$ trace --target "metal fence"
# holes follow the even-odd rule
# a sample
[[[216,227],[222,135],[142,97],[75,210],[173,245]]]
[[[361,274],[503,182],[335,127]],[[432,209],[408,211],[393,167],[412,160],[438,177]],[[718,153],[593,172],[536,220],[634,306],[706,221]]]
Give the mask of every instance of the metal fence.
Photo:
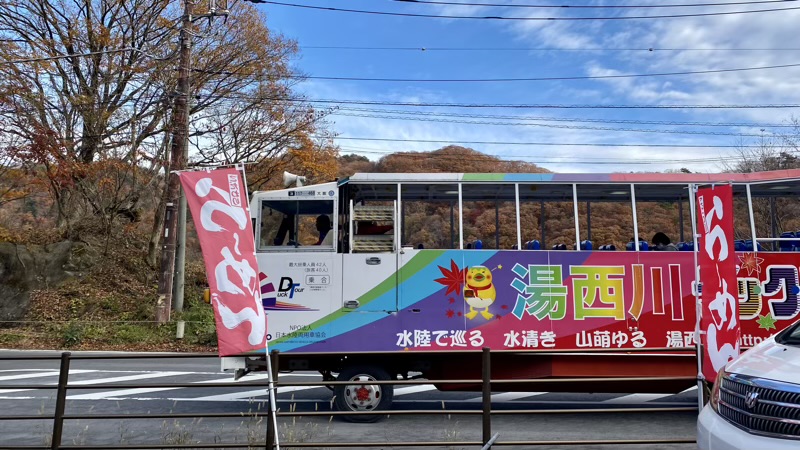
[[[218,358],[217,354],[147,354],[117,355],[87,354],[74,355],[66,351],[59,356],[34,356],[0,357],[0,361],[60,361],[58,385],[36,384],[0,385],[0,390],[56,390],[54,414],[8,414],[0,415],[0,423],[11,421],[48,421],[52,423],[52,433],[46,445],[5,445],[0,435],[0,447],[11,449],[182,449],[264,448],[271,450],[276,447],[275,425],[270,411],[194,413],[170,413],[73,414],[67,413],[67,392],[75,390],[96,390],[102,387],[88,382],[70,383],[69,377],[71,362],[77,360],[185,359],[192,358]],[[645,444],[694,444],[696,439],[677,438],[667,439],[631,439],[622,437],[611,440],[538,440],[522,441],[504,440],[502,435],[493,432],[492,418],[505,415],[614,414],[634,414],[699,411],[696,406],[565,409],[535,409],[493,410],[491,398],[493,392],[503,392],[502,386],[508,383],[521,384],[553,383],[553,379],[491,380],[491,351],[486,347],[482,352],[482,379],[460,379],[436,380],[436,384],[481,384],[482,409],[402,410],[359,412],[277,410],[276,418],[317,417],[333,418],[349,415],[371,415],[394,416],[422,415],[481,416],[481,440],[346,442],[293,442],[280,439],[280,448],[346,448],[466,447],[488,449],[493,447],[554,445],[565,446]],[[181,419],[257,419],[265,421],[264,437],[257,442],[220,442],[184,444],[176,443],[122,445],[95,445],[69,444],[63,442],[64,424],[70,421]],[[184,383],[110,384],[101,388],[124,389],[151,388],[155,389],[200,388],[262,388],[267,392],[270,380],[255,381]],[[285,387],[315,387],[359,384],[352,381],[282,382],[278,379],[281,355],[274,351],[271,356],[275,394]],[[643,381],[695,381],[694,377],[638,377],[634,378],[562,378],[557,380],[564,383],[600,381],[638,382]],[[403,380],[369,381],[370,385],[381,384],[400,386],[431,384],[430,380]]]

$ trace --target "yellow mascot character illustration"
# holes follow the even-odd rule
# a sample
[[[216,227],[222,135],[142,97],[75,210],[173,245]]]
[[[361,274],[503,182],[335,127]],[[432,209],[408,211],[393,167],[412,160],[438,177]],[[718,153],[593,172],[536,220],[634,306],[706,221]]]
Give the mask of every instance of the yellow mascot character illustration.
[[[481,314],[486,320],[493,318],[493,314],[489,312],[489,306],[493,304],[496,299],[496,291],[492,282],[492,273],[487,267],[481,266],[474,266],[469,269],[466,276],[466,281],[464,289],[464,297],[466,302],[470,307],[470,312],[465,315],[470,320],[474,319],[478,314],[478,310],[482,309]]]

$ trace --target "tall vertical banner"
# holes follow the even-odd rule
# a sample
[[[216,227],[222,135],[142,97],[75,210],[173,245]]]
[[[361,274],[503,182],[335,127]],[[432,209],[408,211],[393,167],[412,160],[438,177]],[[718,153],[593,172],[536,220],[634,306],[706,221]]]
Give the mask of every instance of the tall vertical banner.
[[[700,267],[701,297],[701,312],[700,325],[703,347],[703,373],[707,380],[714,380],[718,372],[731,360],[739,355],[740,326],[739,321],[737,271],[734,249],[733,206],[733,194],[731,184],[699,189],[697,193],[698,247],[698,263]]]
[[[197,231],[207,271],[212,304],[214,309],[220,356],[228,356],[265,348],[266,332],[265,315],[260,298],[254,236],[242,174],[235,167],[208,171],[181,172],[179,175]]]

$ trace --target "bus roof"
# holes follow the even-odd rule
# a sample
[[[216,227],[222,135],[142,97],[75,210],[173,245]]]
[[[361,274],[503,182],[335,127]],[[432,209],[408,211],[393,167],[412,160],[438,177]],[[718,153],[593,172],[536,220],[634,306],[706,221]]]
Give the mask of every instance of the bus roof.
[[[791,181],[800,180],[800,169],[781,170],[747,173],[588,173],[358,173],[348,178],[341,180],[339,184],[386,183],[478,182],[537,183],[631,183],[684,184],[695,183],[699,184],[714,183],[750,183]]]

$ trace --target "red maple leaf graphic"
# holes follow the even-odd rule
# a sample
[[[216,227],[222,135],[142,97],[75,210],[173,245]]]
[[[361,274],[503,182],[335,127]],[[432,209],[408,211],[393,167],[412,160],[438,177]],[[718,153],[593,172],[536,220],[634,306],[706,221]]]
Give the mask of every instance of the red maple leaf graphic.
[[[743,270],[747,270],[749,277],[754,272],[758,274],[761,273],[761,268],[760,266],[764,259],[756,256],[754,253],[746,253],[739,257],[741,263],[741,267]]]
[[[454,300],[456,299],[451,297],[449,300],[450,305],[451,304],[454,304],[456,300]]]
[[[446,313],[447,317],[449,318],[453,318],[455,314],[455,313],[452,309],[448,309]]]
[[[462,312],[458,312],[457,316],[458,315],[460,318],[462,316]]]
[[[448,270],[440,265],[439,268],[444,277],[434,280],[443,285],[448,286],[445,295],[449,295],[451,293],[458,293],[461,289],[465,281],[466,273],[466,269],[459,269],[455,262],[451,259],[451,268]]]
[[[505,310],[508,309],[508,305],[503,305],[502,304],[501,309]]]

